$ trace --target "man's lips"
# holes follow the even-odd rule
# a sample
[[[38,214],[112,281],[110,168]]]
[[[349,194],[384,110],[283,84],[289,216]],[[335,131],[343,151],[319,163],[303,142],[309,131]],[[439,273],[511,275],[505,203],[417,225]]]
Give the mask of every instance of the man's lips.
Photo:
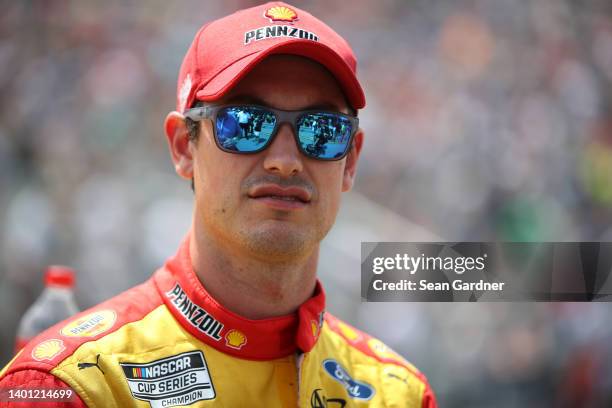
[[[273,184],[264,184],[253,188],[247,193],[250,198],[259,200],[275,207],[279,207],[285,209],[294,209],[301,208],[311,200],[311,193],[306,189],[294,186],[288,187],[283,187]]]

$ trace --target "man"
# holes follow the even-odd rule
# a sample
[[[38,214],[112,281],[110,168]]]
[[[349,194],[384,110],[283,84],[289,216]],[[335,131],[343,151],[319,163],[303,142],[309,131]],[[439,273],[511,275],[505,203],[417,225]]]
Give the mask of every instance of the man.
[[[242,137],[245,138],[250,138],[250,131],[249,131],[251,120],[249,113],[244,110],[239,110],[236,115],[240,127],[242,132]]]
[[[383,344],[325,312],[325,293],[316,275],[319,246],[335,219],[342,193],[351,189],[364,137],[355,114],[366,102],[355,73],[357,64],[349,46],[338,34],[306,12],[282,3],[270,3],[233,14],[206,25],[197,33],[179,73],[177,109],[166,117],[165,130],[176,173],[193,183],[195,199],[192,228],[177,253],[145,283],[49,329],[27,345],[1,373],[0,387],[71,388],[79,394],[75,406],[114,406],[335,407],[436,407],[435,398],[423,374]],[[218,119],[246,108],[253,117],[266,122],[258,136],[262,143],[229,146],[219,143]],[[305,150],[312,138],[309,124],[347,127],[351,136],[330,155]]]

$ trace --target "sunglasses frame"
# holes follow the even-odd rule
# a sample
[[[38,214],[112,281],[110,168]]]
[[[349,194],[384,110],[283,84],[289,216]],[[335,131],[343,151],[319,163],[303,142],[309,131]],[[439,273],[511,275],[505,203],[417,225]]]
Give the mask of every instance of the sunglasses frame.
[[[301,153],[310,159],[324,161],[335,161],[343,159],[351,149],[353,138],[358,129],[359,121],[358,117],[348,115],[337,111],[315,110],[299,110],[291,111],[276,109],[265,106],[250,104],[224,104],[222,105],[207,105],[191,108],[185,111],[183,115],[193,121],[200,121],[204,119],[211,119],[213,122],[213,130],[215,143],[219,149],[225,152],[237,154],[256,154],[266,149],[273,141],[277,134],[281,124],[288,123],[292,128],[297,147]],[[226,149],[219,142],[217,135],[217,129],[216,120],[219,111],[229,108],[253,108],[265,110],[273,114],[277,120],[269,138],[263,146],[256,150],[245,152]],[[352,127],[351,131],[345,152],[340,157],[325,158],[315,157],[308,153],[302,148],[297,129],[297,121],[308,114],[329,114],[339,116],[349,121]]]

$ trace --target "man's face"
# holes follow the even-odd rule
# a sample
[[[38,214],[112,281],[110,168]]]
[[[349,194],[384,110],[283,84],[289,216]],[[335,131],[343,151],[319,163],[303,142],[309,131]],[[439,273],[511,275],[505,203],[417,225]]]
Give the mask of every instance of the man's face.
[[[249,155],[239,155],[221,151],[215,144],[211,121],[207,120],[202,123],[198,141],[190,143],[195,191],[195,227],[231,251],[246,252],[263,260],[287,261],[310,254],[331,228],[339,207],[341,192],[351,188],[363,134],[356,135],[358,147],[352,150],[346,158],[338,161],[319,161],[306,157],[298,150],[292,126],[287,123],[281,124],[273,141],[264,151]],[[305,58],[284,55],[270,56],[260,63],[231,90],[218,104],[233,103],[257,104],[284,110],[297,110],[319,108],[349,113],[344,95],[333,76],[322,66]]]

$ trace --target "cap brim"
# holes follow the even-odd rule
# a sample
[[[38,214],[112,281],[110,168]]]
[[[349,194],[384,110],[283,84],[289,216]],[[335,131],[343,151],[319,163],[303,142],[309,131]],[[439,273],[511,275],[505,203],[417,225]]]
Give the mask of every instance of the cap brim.
[[[327,68],[334,76],[343,90],[349,102],[354,109],[362,109],[365,105],[365,96],[360,84],[351,69],[337,53],[326,45],[308,40],[291,40],[273,46],[247,56],[228,66],[196,92],[196,99],[203,101],[214,101],[222,97],[262,60],[271,54],[289,54],[302,56],[318,62]]]

